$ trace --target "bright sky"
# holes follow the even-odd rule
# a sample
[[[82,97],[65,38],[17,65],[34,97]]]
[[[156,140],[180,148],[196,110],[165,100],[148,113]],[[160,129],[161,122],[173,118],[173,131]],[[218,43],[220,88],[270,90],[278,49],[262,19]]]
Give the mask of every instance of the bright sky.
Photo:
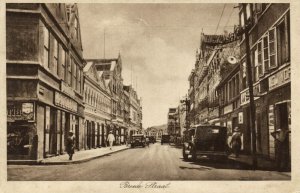
[[[168,108],[178,106],[180,98],[188,93],[188,77],[195,63],[195,52],[199,45],[200,35],[202,28],[204,33],[209,34],[221,34],[226,30],[232,32],[234,24],[238,24],[238,9],[234,8],[235,4],[202,4],[197,4],[79,4],[79,12],[84,55],[85,59],[94,58],[103,58],[104,54],[104,28],[105,30],[105,54],[106,58],[113,58],[117,57],[119,52],[121,53],[123,68],[122,75],[124,79],[124,84],[132,84],[142,99],[143,115],[143,128],[167,123]],[[218,22],[219,26],[217,31]]]

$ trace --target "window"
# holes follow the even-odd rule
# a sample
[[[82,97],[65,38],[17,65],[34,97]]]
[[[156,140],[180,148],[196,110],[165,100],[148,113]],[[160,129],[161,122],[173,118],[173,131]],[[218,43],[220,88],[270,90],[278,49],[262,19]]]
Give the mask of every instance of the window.
[[[71,86],[72,80],[72,67],[73,59],[71,56],[70,61],[68,65],[68,82],[66,82],[70,85],[68,86]]]
[[[244,14],[245,13],[241,12],[240,17],[241,27],[245,26],[244,25]]]
[[[262,75],[266,72],[264,71],[268,71],[269,69],[269,54],[268,39],[268,35],[267,35],[263,37],[263,62]]]
[[[258,70],[258,74],[260,77],[263,73],[262,57],[262,42],[260,42],[262,41],[258,42],[257,47],[257,58],[258,56],[257,60],[258,64],[257,62]]]
[[[82,77],[82,72],[80,68],[78,66],[78,83],[77,87],[78,85],[77,89],[81,94],[81,84],[82,80],[80,79],[82,79],[81,75]]]
[[[61,72],[61,77],[64,81],[68,80],[66,78],[66,69],[67,71],[66,66],[66,50],[65,52],[64,48],[60,49],[62,50],[60,54],[61,60],[62,69]]]
[[[75,61],[73,58],[72,70],[73,68],[72,76],[73,74],[72,81],[72,87],[75,91],[76,90],[77,82],[77,67],[75,66],[77,66]]]
[[[247,20],[250,19],[251,13],[251,9],[250,4],[247,4],[246,9],[246,16]]]
[[[58,75],[58,55],[59,49],[58,47],[59,45],[56,39],[54,37],[53,52],[53,72]]]
[[[278,51],[278,61],[280,65],[282,65],[286,62],[289,61],[289,37],[288,22],[287,15],[286,17],[277,27],[277,39],[278,43],[277,47]]]
[[[243,62],[242,65],[242,89],[245,89],[247,87],[246,72],[246,62]]]
[[[45,27],[43,28],[44,40],[44,50],[43,63],[44,67],[48,67],[49,69],[49,30]]]
[[[272,68],[277,67],[276,52],[276,32],[275,28],[274,28],[269,31],[269,58],[270,68]]]
[[[78,28],[78,20],[79,19],[75,18],[74,23],[75,34],[75,38],[78,39],[79,35]]]
[[[258,50],[257,48],[258,46],[254,48],[253,54],[254,70],[254,82],[257,82],[259,78],[259,67],[261,67],[261,63],[258,62]],[[260,55],[261,57],[261,53],[260,51]]]

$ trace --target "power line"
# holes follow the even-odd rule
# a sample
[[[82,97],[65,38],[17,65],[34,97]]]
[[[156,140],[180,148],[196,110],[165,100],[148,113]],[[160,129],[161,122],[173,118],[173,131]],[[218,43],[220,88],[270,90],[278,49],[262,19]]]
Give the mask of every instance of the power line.
[[[217,31],[221,20],[226,6],[226,4],[224,4],[222,12],[219,20],[218,23],[216,30],[214,34],[216,34]]]
[[[224,27],[224,31],[225,29],[225,28],[230,20],[232,16],[233,12],[235,8],[233,7],[229,17],[228,18]]]

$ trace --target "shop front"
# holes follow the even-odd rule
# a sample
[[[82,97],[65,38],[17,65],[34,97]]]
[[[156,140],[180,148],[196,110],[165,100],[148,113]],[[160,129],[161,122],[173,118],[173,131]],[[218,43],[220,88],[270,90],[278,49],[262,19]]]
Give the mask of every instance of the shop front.
[[[21,159],[26,160],[32,160],[37,159],[37,144],[38,140],[36,134],[36,122],[35,124],[36,118],[35,107],[36,103],[32,101],[16,102],[18,101],[8,101],[7,104],[7,160],[17,160]]]

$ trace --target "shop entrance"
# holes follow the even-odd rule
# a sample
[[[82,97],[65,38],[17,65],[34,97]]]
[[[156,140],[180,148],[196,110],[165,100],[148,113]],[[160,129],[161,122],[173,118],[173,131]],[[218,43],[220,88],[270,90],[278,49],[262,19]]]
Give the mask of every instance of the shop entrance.
[[[290,102],[283,102],[285,103],[280,103],[275,105],[275,113],[276,111],[275,119],[276,129],[289,130],[290,132],[291,125],[290,116],[291,118]],[[287,165],[290,167],[291,153],[291,138],[290,134],[289,134],[284,142],[283,149],[285,156],[286,162],[290,164]],[[275,154],[275,158],[279,154],[277,149],[276,147]]]
[[[7,129],[7,159],[30,159],[30,154],[29,150],[30,144],[29,137],[30,139],[30,127],[26,126],[9,126],[8,124]]]

